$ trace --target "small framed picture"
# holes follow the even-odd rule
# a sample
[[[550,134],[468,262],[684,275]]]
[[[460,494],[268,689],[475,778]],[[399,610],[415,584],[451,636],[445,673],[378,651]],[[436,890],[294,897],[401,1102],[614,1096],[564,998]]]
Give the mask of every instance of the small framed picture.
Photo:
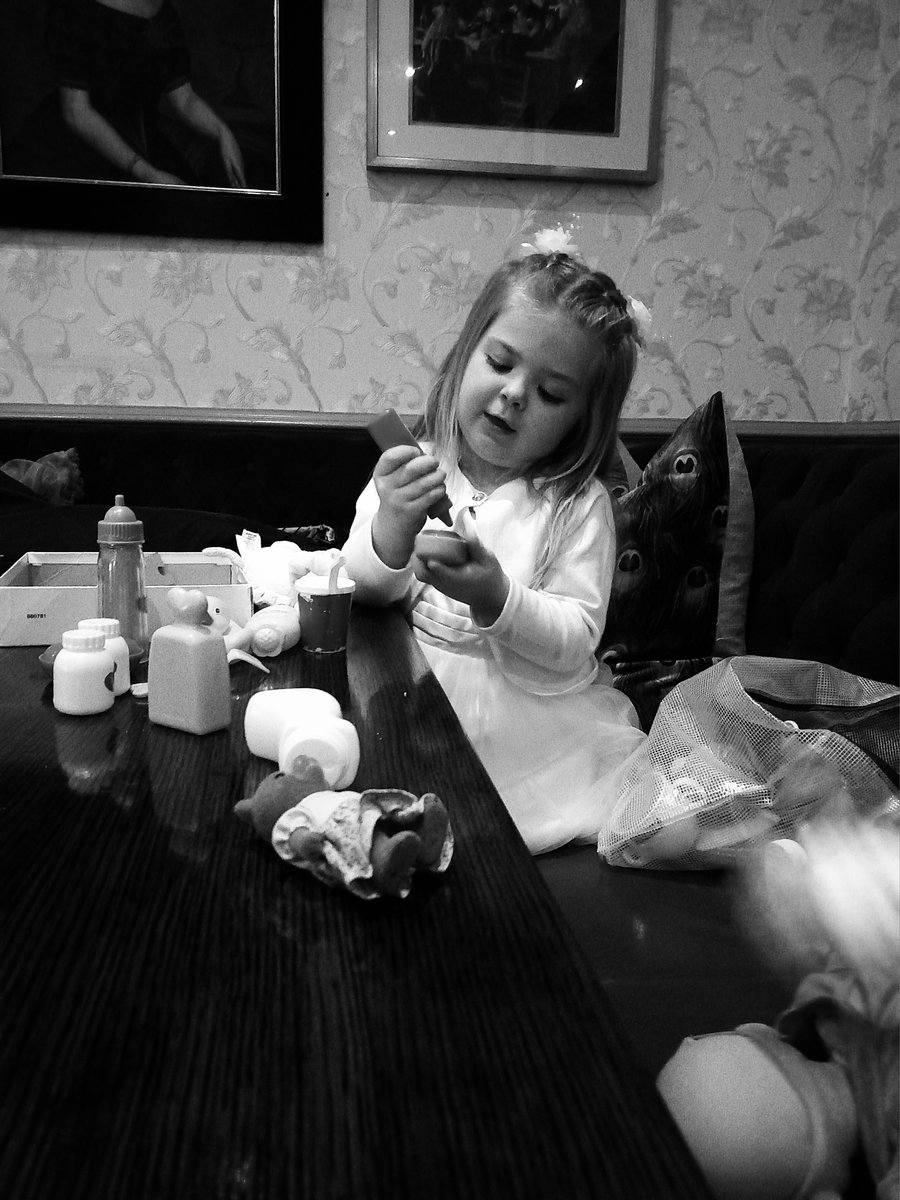
[[[0,227],[66,229],[102,232],[321,244],[323,219],[322,74],[322,0],[114,0],[3,0],[0,22]]]
[[[662,0],[536,0],[516,5],[467,0],[368,0],[368,37],[367,156],[369,168],[481,173],[496,175],[653,183],[657,173],[661,76]]]

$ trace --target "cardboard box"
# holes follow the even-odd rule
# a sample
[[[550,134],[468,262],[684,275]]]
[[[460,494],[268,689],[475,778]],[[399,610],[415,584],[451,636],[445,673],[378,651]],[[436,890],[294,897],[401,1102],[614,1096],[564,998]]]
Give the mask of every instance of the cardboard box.
[[[17,560],[0,578],[0,646],[49,645],[60,641],[63,632],[77,627],[78,620],[97,616],[97,553],[30,552]],[[219,601],[224,613],[240,625],[246,624],[253,612],[251,588],[237,565],[225,557],[187,553],[149,553],[145,554],[149,633],[173,620],[173,613],[167,599],[168,590],[175,586],[198,588]]]

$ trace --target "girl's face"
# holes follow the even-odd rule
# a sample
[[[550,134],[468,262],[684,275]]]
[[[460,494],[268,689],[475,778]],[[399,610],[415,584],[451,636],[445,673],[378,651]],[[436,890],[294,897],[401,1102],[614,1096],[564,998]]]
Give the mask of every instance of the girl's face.
[[[457,402],[457,418],[461,435],[460,467],[474,485],[487,488],[526,474],[534,463],[550,455],[584,415],[587,405],[587,387],[593,375],[597,352],[594,338],[558,309],[540,309],[521,297],[513,299],[498,315],[477,344],[462,375]]]

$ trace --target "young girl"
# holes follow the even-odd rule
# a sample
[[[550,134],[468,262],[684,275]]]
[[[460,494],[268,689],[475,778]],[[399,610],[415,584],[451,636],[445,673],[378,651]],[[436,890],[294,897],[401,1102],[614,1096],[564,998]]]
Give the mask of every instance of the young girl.
[[[571,253],[535,253],[500,267],[489,280],[441,368],[427,403],[422,431],[426,454],[407,446],[384,451],[361,497],[344,553],[360,602],[404,605],[427,659],[532,853],[596,837],[604,812],[604,780],[643,739],[633,707],[595,657],[606,614],[615,557],[615,533],[609,496],[599,480],[614,456],[618,417],[635,369],[639,335],[629,304],[608,276],[591,270]],[[422,526],[438,526],[426,513],[447,491],[455,527],[468,541],[469,561],[454,567],[413,557],[414,541]]]

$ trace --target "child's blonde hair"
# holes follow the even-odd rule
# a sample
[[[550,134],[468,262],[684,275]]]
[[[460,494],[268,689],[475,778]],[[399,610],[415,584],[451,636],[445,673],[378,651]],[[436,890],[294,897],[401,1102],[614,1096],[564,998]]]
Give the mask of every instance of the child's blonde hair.
[[[586,382],[588,398],[583,417],[552,452],[532,465],[528,481],[551,499],[553,507],[547,542],[537,564],[531,586],[540,586],[567,536],[576,502],[596,476],[602,477],[611,469],[615,456],[619,416],[634,375],[640,338],[637,326],[628,310],[628,302],[611,278],[565,253],[537,253],[504,264],[492,274],[470,311],[456,343],[444,359],[428,397],[419,433],[433,444],[436,454],[455,464],[458,458],[460,436],[457,413],[459,387],[467,364],[487,329],[515,297],[523,297],[540,309],[553,309],[567,314],[577,327],[595,336],[597,347],[594,376]]]

